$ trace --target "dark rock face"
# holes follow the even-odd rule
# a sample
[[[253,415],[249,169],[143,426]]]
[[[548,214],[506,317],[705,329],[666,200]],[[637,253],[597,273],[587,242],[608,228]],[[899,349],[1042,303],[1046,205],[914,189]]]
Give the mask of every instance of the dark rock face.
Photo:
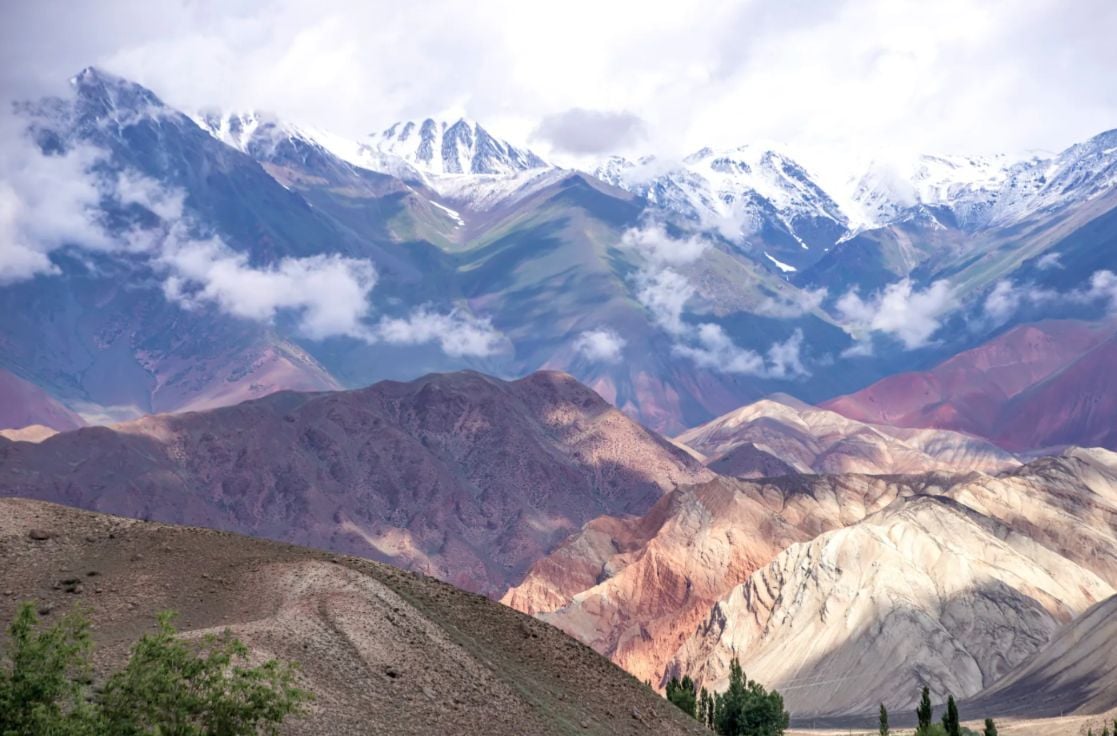
[[[706,479],[712,475],[688,455],[633,422],[566,374],[538,373],[516,382],[504,382],[472,372],[429,376],[411,383],[384,382],[359,391],[306,394],[287,392],[213,411],[149,417],[112,428],[97,427],[57,436],[42,444],[10,443],[0,446],[0,493],[38,498],[135,517],[219,528],[372,557],[431,574],[472,590],[496,596],[522,576],[526,568],[590,518],[605,514],[641,513],[674,486]]]

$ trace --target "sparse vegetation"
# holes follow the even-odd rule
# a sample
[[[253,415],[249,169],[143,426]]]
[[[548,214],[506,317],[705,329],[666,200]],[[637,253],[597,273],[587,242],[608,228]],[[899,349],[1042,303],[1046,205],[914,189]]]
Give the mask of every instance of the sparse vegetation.
[[[709,693],[704,687],[696,698],[695,685],[688,675],[681,680],[674,678],[667,684],[667,698],[721,736],[782,736],[789,723],[789,715],[784,708],[782,696],[776,691],[768,692],[760,683],[747,679],[738,660],[734,658],[731,664],[728,688],[724,693]]]
[[[73,612],[51,626],[39,626],[32,605],[22,605],[9,629],[9,641],[0,660],[0,736],[134,736],[147,735],[180,736],[246,736],[278,733],[278,727],[287,717],[298,714],[310,696],[294,684],[294,666],[272,660],[255,667],[245,666],[248,649],[228,633],[187,643],[177,638],[170,613],[160,615],[156,633],[146,635],[134,646],[128,665],[110,677],[101,690],[94,690],[90,676],[92,647],[87,619]]]
[[[666,693],[667,699],[683,711],[692,717],[697,718],[698,699],[695,684],[689,676],[684,676],[681,681],[674,677],[669,681],[666,687]]]
[[[931,736],[932,718],[932,709],[929,688],[925,686],[922,690],[921,699],[916,711],[917,719],[917,723],[916,736]]]
[[[961,736],[961,726],[957,706],[952,694],[948,698],[946,711],[942,717],[943,728],[947,736]]]

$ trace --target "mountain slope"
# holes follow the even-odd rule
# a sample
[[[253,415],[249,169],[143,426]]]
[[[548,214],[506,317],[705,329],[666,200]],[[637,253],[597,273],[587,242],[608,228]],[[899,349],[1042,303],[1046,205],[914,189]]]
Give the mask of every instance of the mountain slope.
[[[34,425],[40,425],[61,431],[75,429],[84,425],[84,421],[76,414],[38,387],[5,370],[0,369],[0,429],[18,429]]]
[[[438,732],[468,734],[699,734],[699,726],[649,689],[585,647],[546,626],[499,605],[432,580],[372,562],[200,529],[136,521],[19,499],[0,499],[0,547],[9,563],[0,568],[0,620],[10,620],[20,600],[33,600],[50,620],[78,604],[89,617],[98,651],[97,677],[122,664],[132,643],[151,628],[156,611],[177,610],[176,624],[189,638],[228,629],[248,645],[253,655],[298,662],[300,685],[317,694],[306,718],[288,720],[283,734],[427,734]],[[79,577],[81,585],[60,585],[60,578]],[[28,537],[32,529],[46,533],[45,541]]]
[[[852,523],[893,500],[903,489],[887,479],[862,476],[799,477],[747,483],[721,478],[697,486],[682,488],[660,500],[643,518],[597,518],[532,567],[522,583],[509,591],[502,600],[510,606],[536,615],[590,645],[642,679],[662,684],[665,666],[718,599],[793,543],[806,541],[822,531]]]
[[[797,162],[782,152],[754,146],[743,146],[725,152],[704,148],[675,165],[648,157],[635,162],[614,156],[595,170],[594,175],[606,182],[641,195],[663,217],[692,230],[716,232],[748,253],[749,257],[777,273],[791,273],[818,260],[847,230],[847,218],[840,208]]]
[[[528,566],[593,516],[642,512],[676,485],[704,480],[712,475],[681,450],[639,426],[565,374],[539,373],[511,383],[472,373],[432,375],[408,384],[386,382],[358,391],[309,394],[287,392],[217,410],[150,417],[109,428],[92,428],[55,436],[39,444],[0,442],[0,492],[129,516],[212,527],[372,557],[431,574],[471,590],[497,595],[521,577]]]
[[[1112,597],[1097,604],[1056,632],[1048,643],[1009,675],[973,698],[966,706],[970,711],[1002,715],[1046,716],[1102,713],[1117,707],[1117,650],[1111,645],[1117,635],[1117,597]]]
[[[938,470],[964,472],[970,470],[995,471],[1018,465],[1012,456],[988,442],[954,432],[939,430],[916,431],[855,421],[835,412],[818,409],[786,397],[777,396],[747,405],[677,436],[675,440],[703,454],[712,469],[740,476],[756,475],[753,460],[763,466],[775,459],[790,466],[794,472],[906,474]]]
[[[1117,439],[1110,436],[1104,400],[1111,395],[1107,366],[1111,365],[1115,326],[1111,323],[1094,324],[1069,321],[1053,321],[1019,326],[978,347],[961,353],[926,372],[897,374],[884,379],[856,393],[826,401],[823,407],[857,420],[890,424],[902,427],[933,427],[957,430],[984,437],[1014,449],[1029,449],[1061,444],[1113,447]]]
[[[478,123],[463,118],[453,122],[438,121],[429,118],[420,122],[410,121],[397,123],[378,133],[371,135],[364,144],[377,151],[397,156],[429,173],[438,174],[508,174],[547,166],[546,162],[529,150],[518,148],[493,136]]]
[[[1113,588],[1063,557],[958,504],[940,498],[916,497],[899,501],[852,527],[824,534],[808,543],[792,545],[713,608],[707,621],[681,649],[673,666],[698,676],[706,686],[723,689],[732,657],[739,656],[746,671],[783,694],[788,707],[800,718],[871,711],[879,702],[899,711],[915,705],[922,682],[937,694],[972,695],[1006,674],[1029,655],[1039,651],[1058,627],[1110,595]]]
[[[809,544],[819,536],[857,524],[869,516],[921,496],[942,497],[946,505],[962,505],[986,521],[1036,543],[1035,553],[1074,573],[1070,579],[1089,579],[1117,589],[1117,463],[1107,451],[1074,449],[1059,457],[1041,459],[998,474],[934,472],[904,476],[832,475],[798,475],[749,481],[725,479],[677,490],[639,518],[602,517],[591,522],[531,568],[523,582],[509,591],[503,601],[517,608],[535,614],[588,643],[638,675],[662,684],[666,665],[716,603],[795,543]],[[829,563],[818,557],[803,561],[803,575],[822,574]],[[974,627],[992,625],[982,610],[974,609]],[[906,555],[901,544],[895,553],[900,560]],[[764,670],[752,670],[752,676],[763,678]],[[915,557],[905,564],[923,564]]]

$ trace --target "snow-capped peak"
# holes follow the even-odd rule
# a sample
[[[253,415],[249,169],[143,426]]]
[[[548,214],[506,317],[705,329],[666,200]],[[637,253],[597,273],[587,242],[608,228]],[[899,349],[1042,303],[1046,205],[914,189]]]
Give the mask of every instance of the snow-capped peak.
[[[69,82],[76,94],[74,113],[88,124],[127,126],[143,118],[172,117],[177,113],[166,106],[153,92],[139,84],[90,66],[70,78]]]
[[[878,226],[902,219],[909,210],[920,207],[945,207],[950,209],[962,227],[982,224],[992,215],[1001,191],[1013,178],[1043,160],[1034,156],[996,154],[983,156],[937,155],[921,155],[908,160],[889,162],[872,161],[865,173],[854,180],[851,199],[860,210],[853,218],[868,226]]]
[[[846,231],[847,218],[835,202],[790,155],[770,146],[746,145],[724,151],[706,147],[675,161],[645,157],[635,161],[613,157],[602,162],[594,172],[596,176],[614,185],[641,195],[670,219],[683,226],[718,233],[730,241],[745,246],[763,231],[783,245],[771,244],[776,255],[767,254],[772,263],[782,270],[800,268],[819,255],[806,253],[819,244],[819,254]]]
[[[420,122],[412,121],[395,123],[381,132],[371,135],[364,143],[376,151],[400,157],[423,171],[433,174],[511,174],[549,166],[546,162],[530,150],[517,147],[493,136],[478,123],[463,118],[453,122],[439,121],[429,118]]]

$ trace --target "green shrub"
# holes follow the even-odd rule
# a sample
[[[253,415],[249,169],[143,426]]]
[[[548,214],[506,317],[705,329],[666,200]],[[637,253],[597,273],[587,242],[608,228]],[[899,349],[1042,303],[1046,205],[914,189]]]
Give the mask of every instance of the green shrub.
[[[0,666],[0,736],[249,736],[278,733],[278,726],[289,716],[300,714],[310,695],[295,685],[293,666],[272,659],[256,667],[243,666],[249,650],[229,633],[192,642],[177,639],[171,613],[160,614],[156,633],[143,636],[135,646],[126,667],[109,678],[100,692],[93,693],[89,676],[91,651],[88,620],[74,613],[50,627],[38,627],[31,604],[23,605],[9,629],[9,643]]]

